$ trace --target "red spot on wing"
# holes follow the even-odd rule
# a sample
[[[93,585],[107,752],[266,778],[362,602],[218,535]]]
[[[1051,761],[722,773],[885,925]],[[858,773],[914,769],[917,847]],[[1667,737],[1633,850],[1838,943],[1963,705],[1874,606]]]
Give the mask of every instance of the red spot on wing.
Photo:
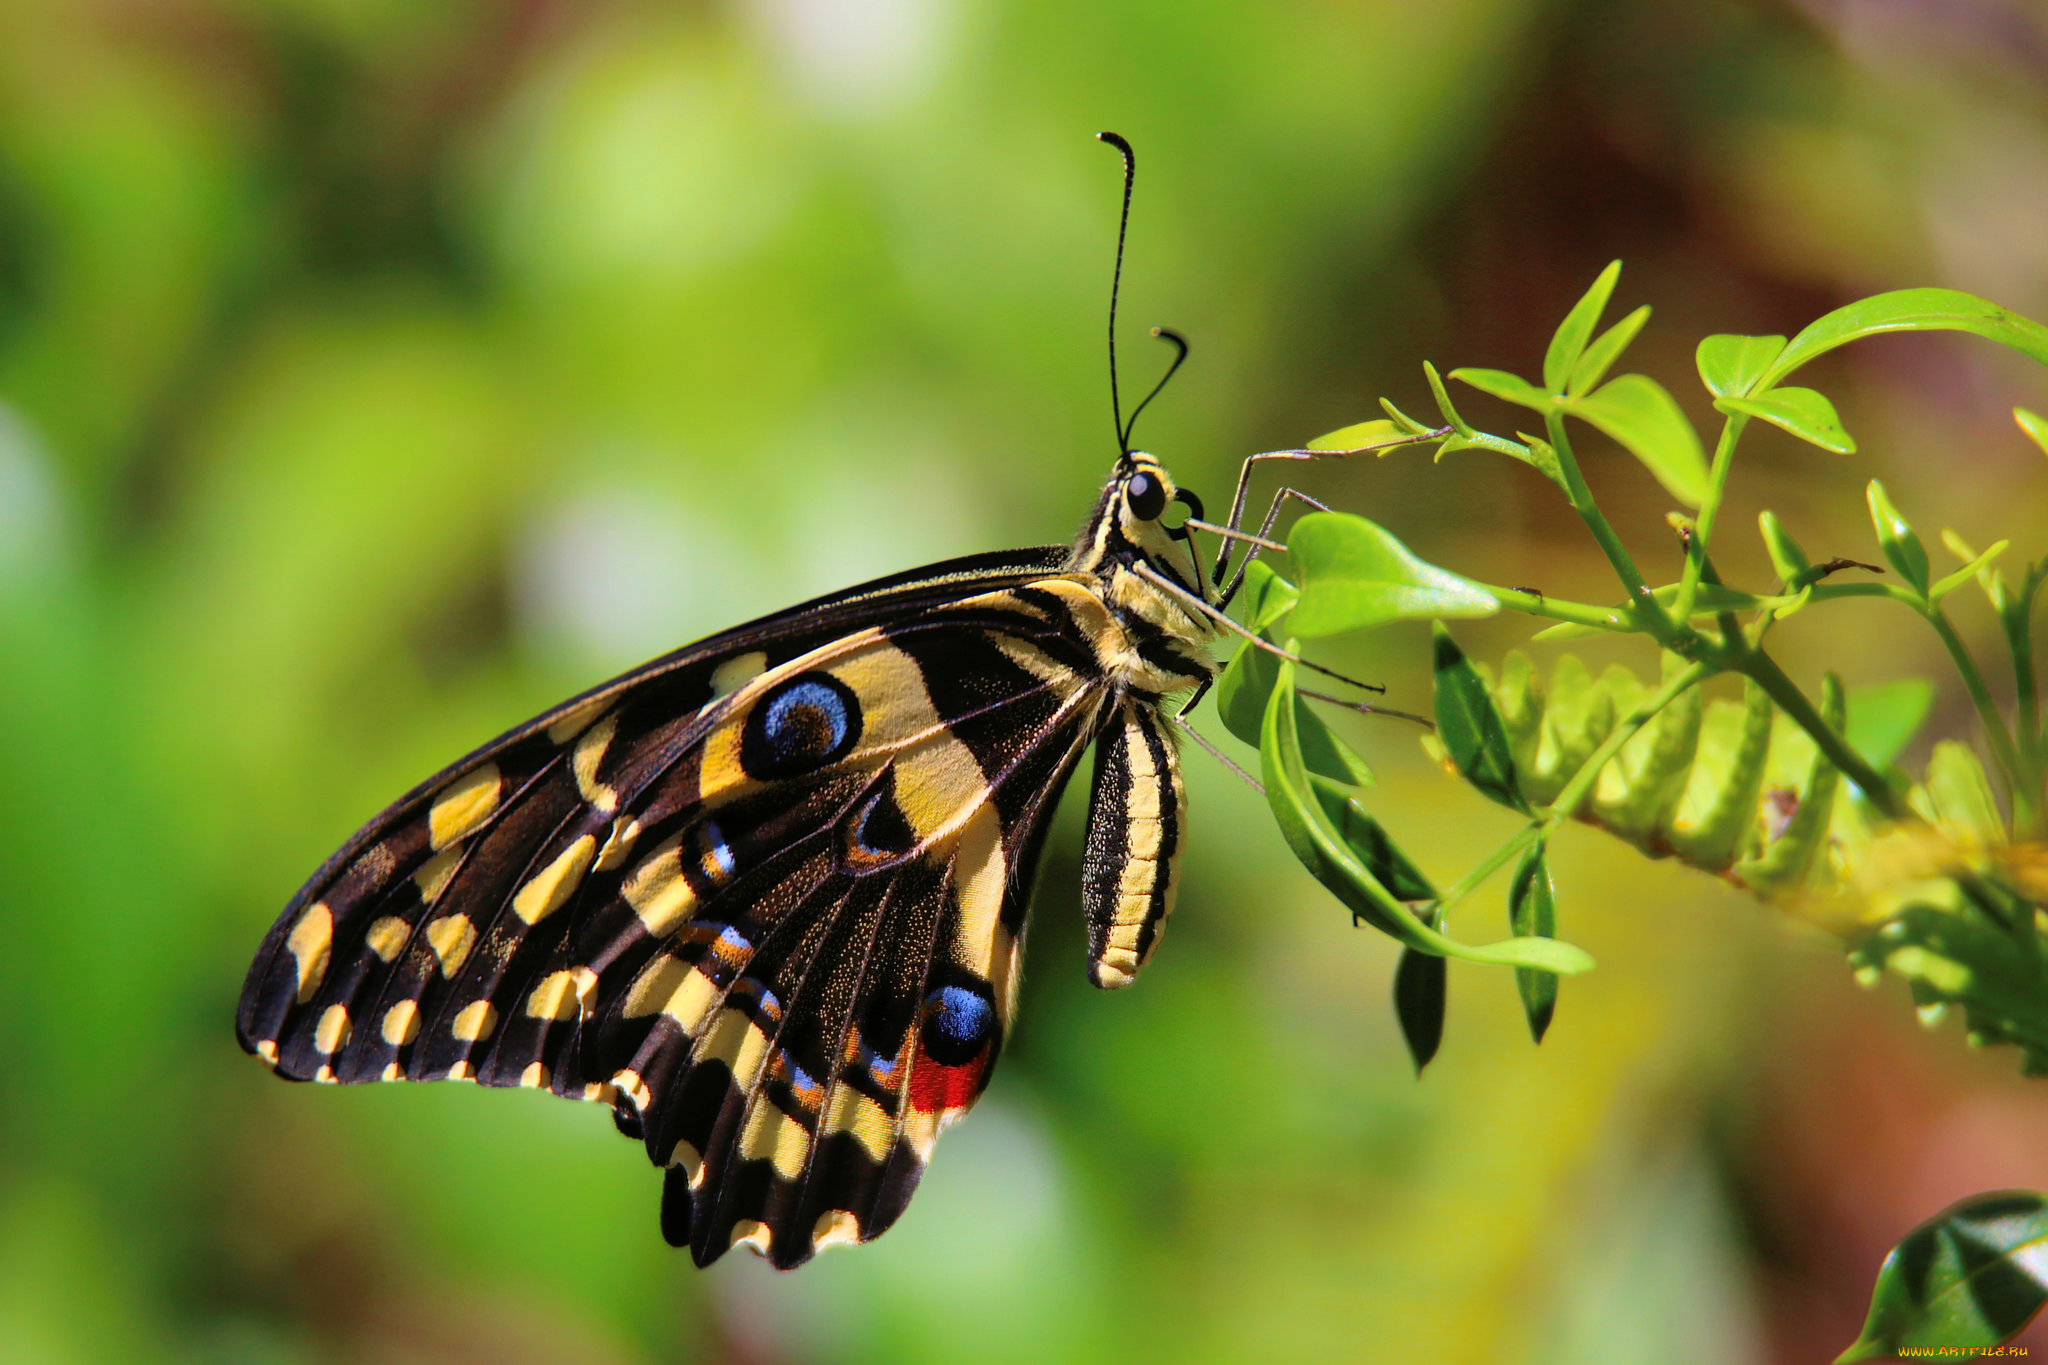
[[[985,1047],[972,1061],[956,1066],[941,1065],[922,1053],[915,1057],[909,1082],[909,1098],[912,1109],[923,1114],[948,1109],[963,1109],[972,1104],[980,1092],[987,1059]]]

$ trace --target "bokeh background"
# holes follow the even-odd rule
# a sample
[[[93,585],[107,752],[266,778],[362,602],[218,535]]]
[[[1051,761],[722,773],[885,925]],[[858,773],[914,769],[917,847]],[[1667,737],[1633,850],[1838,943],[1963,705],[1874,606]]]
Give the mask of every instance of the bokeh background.
[[[1195,355],[1140,434],[1217,507],[1241,457],[1373,415],[1378,394],[1426,410],[1420,360],[1536,371],[1551,325],[1610,257],[1627,260],[1617,304],[1658,309],[1632,357],[1707,422],[1690,348],[1707,331],[1786,332],[1863,292],[1942,283],[2048,316],[2048,16],[2034,0],[1379,0],[1296,4],[974,0],[8,0],[0,5],[0,1358],[10,1362],[1042,1361],[1808,1362],[1851,1339],[1883,1250],[1950,1199],[2000,1185],[2048,1186],[2048,1090],[1915,1020],[1901,989],[1855,990],[1832,942],[1709,881],[1570,830],[1557,857],[1565,932],[1600,958],[1532,1049],[1505,974],[1454,965],[1449,1040],[1418,1084],[1387,1003],[1394,953],[1292,866],[1254,795],[1191,753],[1195,831],[1173,933],[1138,988],[1109,997],[1084,984],[1072,827],[1048,855],[1021,1024],[989,1097],[948,1140],[911,1211],[883,1241],[780,1277],[742,1254],[700,1274],[657,1236],[658,1175],[597,1108],[465,1087],[288,1088],[236,1049],[231,1013],[249,953],[298,882],[383,802],[484,737],[643,656],[807,595],[944,555],[1067,538],[1113,456],[1101,349],[1118,171],[1094,130],[1125,132],[1142,159],[1125,289],[1127,393],[1161,362],[1145,324],[1184,329]],[[1859,489],[1875,473],[1920,526],[2041,551],[2048,471],[2010,424],[2015,401],[2048,410],[2045,377],[1981,342],[1919,337],[1869,342],[1811,369],[1863,446],[1845,460],[1761,431],[1750,441],[1720,559],[1731,580],[1767,578],[1751,518],[1771,505],[1816,556],[1874,557]],[[1470,456],[1307,470],[1302,484],[1477,577],[1596,600],[1612,594],[1560,501],[1520,468]],[[1377,808],[1429,869],[1452,878],[1513,823],[1425,765],[1410,729],[1340,721],[1384,770]],[[1936,667],[1933,641],[1899,610],[1853,604],[1783,631],[1788,664],[1868,683]],[[1656,484],[1591,438],[1587,471],[1645,562],[1676,570]],[[1393,629],[1331,654],[1426,705],[1420,632]],[[1460,631],[1481,658],[1527,635],[1510,621]],[[1467,938],[1504,930],[1497,894],[1462,911]],[[1966,701],[1944,683],[1934,729],[1968,734]]]

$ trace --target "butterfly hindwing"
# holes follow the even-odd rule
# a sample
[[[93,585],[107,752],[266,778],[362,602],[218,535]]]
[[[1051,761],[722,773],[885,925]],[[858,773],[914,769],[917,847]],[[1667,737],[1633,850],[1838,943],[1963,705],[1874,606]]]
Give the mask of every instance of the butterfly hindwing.
[[[981,1093],[1009,1022],[1031,872],[1057,794],[1101,720],[1104,684],[1048,553],[967,560],[816,603],[656,661],[497,740],[380,816],[314,878],[278,922],[250,974],[238,1020],[245,1045],[297,1080],[466,1079],[608,1101],[669,1174],[663,1229],[704,1264],[741,1240],[792,1266],[821,1244],[877,1236],[907,1203],[938,1131]]]

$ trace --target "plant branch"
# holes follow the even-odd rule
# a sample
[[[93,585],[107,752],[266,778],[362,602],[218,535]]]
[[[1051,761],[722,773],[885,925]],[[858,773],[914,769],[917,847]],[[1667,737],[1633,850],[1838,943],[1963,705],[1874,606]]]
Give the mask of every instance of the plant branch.
[[[1669,620],[1650,595],[1650,589],[1612,527],[1598,507],[1578,467],[1560,412],[1552,411],[1545,414],[1547,433],[1557,459],[1561,481],[1571,505],[1591,532],[1622,583],[1638,625],[1661,643],[1670,642],[1674,633]]]
[[[2013,818],[2015,824],[2031,827],[2036,816],[2034,796],[2028,790],[2023,765],[2012,736],[1973,657],[1938,605],[1925,605],[1920,609],[1943,643],[1970,696],[1985,734],[1987,744],[2006,779],[2014,803]]]
[[[1711,463],[1708,489],[1697,515],[1695,528],[1688,541],[1687,553],[1674,619],[1683,622],[1689,619],[1696,593],[1706,567],[1708,550],[1732,461],[1733,452],[1748,418],[1738,414],[1728,414],[1725,419]]]

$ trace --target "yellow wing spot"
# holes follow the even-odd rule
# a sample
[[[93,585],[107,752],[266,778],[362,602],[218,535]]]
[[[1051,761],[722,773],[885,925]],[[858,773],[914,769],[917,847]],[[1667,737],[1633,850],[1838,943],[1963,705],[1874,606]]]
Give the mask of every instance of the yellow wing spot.
[[[608,1083],[586,1083],[581,1093],[581,1099],[590,1102],[612,1103],[617,1097],[617,1090]]]
[[[404,1046],[412,1042],[418,1034],[420,1023],[420,1014],[417,1002],[410,1000],[401,1000],[393,1005],[386,1011],[381,1024],[381,1035],[386,1042],[394,1046]]]
[[[465,1081],[474,1082],[475,1078],[474,1068],[470,1062],[465,1060],[454,1063],[450,1068],[445,1079],[452,1081]]]
[[[711,675],[712,697],[714,701],[735,692],[764,671],[768,659],[764,652],[755,651],[741,654],[725,661],[716,667]]]
[[[718,1060],[726,1063],[738,1090],[752,1089],[768,1053],[769,1041],[768,1036],[739,1009],[727,1009],[720,1014],[699,1048],[694,1060],[698,1063]]]
[[[565,712],[548,726],[546,733],[549,741],[557,745],[565,744],[582,732],[608,705],[610,697],[600,696],[578,705]]]
[[[331,1066],[323,1063],[317,1070],[313,1079],[315,1083],[324,1084],[338,1084],[338,1079]]]
[[[730,1247],[747,1246],[758,1254],[765,1256],[769,1254],[772,1246],[772,1231],[764,1222],[751,1219],[742,1219],[737,1221],[733,1229]]]
[[[463,849],[457,847],[447,849],[431,858],[413,874],[413,880],[424,903],[430,905],[436,901],[452,879],[461,861]]]
[[[552,972],[538,984],[528,997],[524,1012],[530,1017],[562,1021],[589,1014],[598,983],[597,975],[585,966]]]
[[[633,1106],[636,1110],[644,1113],[651,1104],[652,1099],[650,1090],[638,1073],[630,1068],[615,1073],[610,1082]]]
[[[396,1062],[388,1063],[380,1075],[380,1080],[386,1082],[396,1082],[404,1079],[403,1073]]]
[[[275,1040],[260,1040],[256,1046],[256,1055],[268,1066],[273,1068],[279,1063],[279,1052],[278,1045]]]
[[[643,967],[629,989],[620,1009],[625,1018],[639,1018],[660,1012],[691,970],[690,965],[670,954],[660,954]]]
[[[597,872],[610,871],[624,863],[641,831],[641,825],[637,819],[630,817],[620,817],[613,822],[606,841],[600,849],[593,867]]]
[[[634,910],[651,936],[663,939],[688,919],[697,906],[696,896],[682,871],[680,845],[683,835],[679,832],[659,844],[626,878],[621,889],[622,896]]]
[[[519,1079],[519,1085],[524,1088],[545,1089],[549,1087],[551,1077],[548,1068],[542,1063],[537,1061],[531,1063],[523,1070]]]
[[[694,1188],[701,1182],[704,1168],[701,1154],[697,1148],[685,1140],[679,1140],[675,1145],[666,1164],[673,1167],[679,1167],[684,1170],[689,1184]]]
[[[347,1042],[352,1027],[346,1007],[337,1003],[329,1006],[322,1014],[316,1026],[314,1041],[316,1049],[323,1054],[333,1054]]]
[[[572,756],[571,765],[580,794],[601,812],[609,815],[617,809],[619,798],[616,790],[598,780],[600,766],[617,729],[618,717],[616,712],[612,712],[586,730],[577,741]]]
[[[823,1132],[849,1132],[876,1163],[884,1162],[893,1143],[894,1125],[889,1114],[873,1099],[850,1086],[842,1084],[837,1087],[823,1123]]]
[[[324,902],[316,902],[304,912],[286,940],[286,946],[295,960],[297,979],[296,1002],[302,1004],[307,1003],[322,983],[331,955],[333,935],[333,915]]]
[[[630,988],[621,1010],[624,1017],[637,1018],[663,1012],[675,1020],[686,1034],[694,1034],[723,994],[713,979],[681,959],[669,954],[661,954],[644,967]]]
[[[486,1040],[494,1031],[498,1017],[496,1007],[489,1000],[477,1000],[459,1011],[450,1022],[451,1035],[459,1041],[472,1043]]]
[[[685,1034],[696,1035],[720,1001],[722,993],[714,980],[701,971],[692,970],[661,1007],[661,1012],[674,1019]]]
[[[435,799],[429,811],[430,846],[437,852],[464,838],[492,816],[497,811],[502,785],[502,777],[496,763],[486,763],[459,778]]]
[[[442,975],[451,979],[459,972],[478,939],[474,925],[466,915],[456,914],[434,920],[426,926],[425,934],[429,945],[439,962]]]
[[[857,1244],[860,1240],[860,1225],[855,1215],[848,1211],[834,1209],[821,1214],[815,1223],[811,1239],[813,1249],[819,1251],[832,1246]]]
[[[594,836],[584,835],[573,843],[514,895],[513,904],[514,912],[529,925],[537,924],[564,904],[579,886],[595,855],[597,844]]]
[[[962,963],[986,979],[999,960],[999,939],[1009,938],[1000,921],[1008,879],[1008,863],[1003,849],[1001,822],[993,804],[984,803],[975,810],[961,831],[953,862],[954,899],[958,908],[958,922],[954,932],[955,951],[963,954]]]
[[[409,935],[409,927],[404,920],[394,916],[384,916],[376,920],[366,933],[366,946],[381,960],[387,963],[394,961],[403,948]]]
[[[744,1160],[769,1159],[777,1173],[785,1181],[795,1180],[802,1172],[811,1137],[802,1124],[770,1102],[757,1104],[749,1119],[741,1143],[741,1153]]]

